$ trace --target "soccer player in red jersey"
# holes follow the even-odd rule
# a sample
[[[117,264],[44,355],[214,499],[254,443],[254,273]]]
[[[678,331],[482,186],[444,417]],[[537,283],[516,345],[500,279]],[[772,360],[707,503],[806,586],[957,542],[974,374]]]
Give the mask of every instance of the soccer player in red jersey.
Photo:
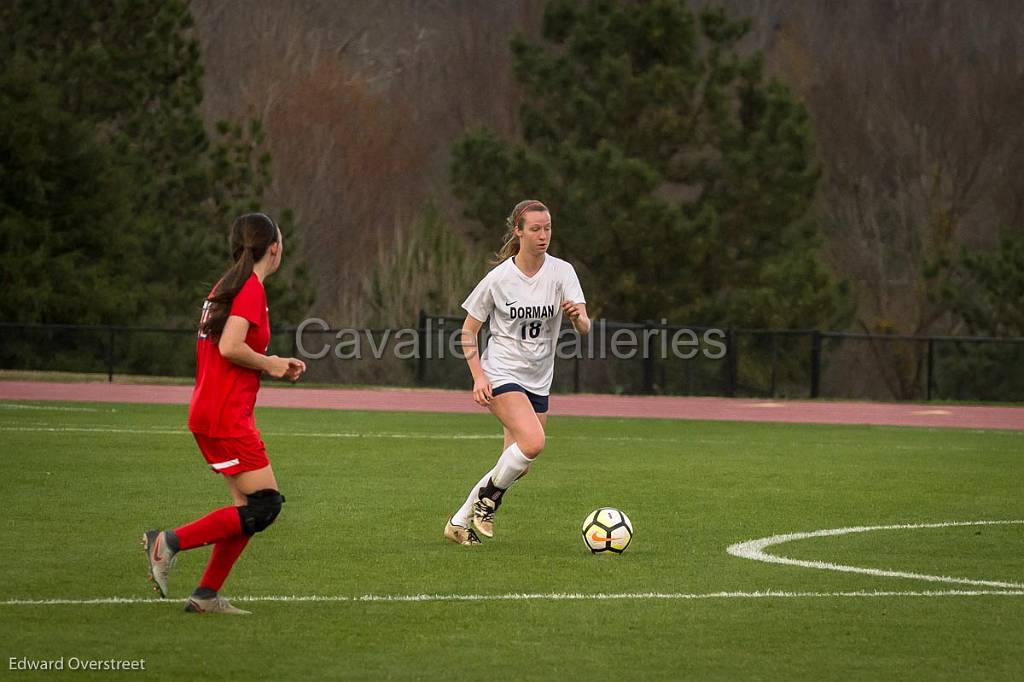
[[[147,553],[150,577],[161,597],[168,596],[167,578],[178,552],[213,544],[212,554],[202,578],[185,605],[187,612],[248,614],[217,594],[251,537],[273,523],[284,501],[255,423],[253,411],[262,373],[295,382],[307,368],[302,360],[266,354],[270,338],[269,314],[263,281],[279,268],[283,253],[282,234],[272,219],[260,212],[240,216],[231,225],[230,242],[234,262],[217,283],[204,303],[196,348],[197,366],[196,383],[189,409],[188,426],[212,471],[223,475],[234,503],[172,530],[148,530],[142,538]]]

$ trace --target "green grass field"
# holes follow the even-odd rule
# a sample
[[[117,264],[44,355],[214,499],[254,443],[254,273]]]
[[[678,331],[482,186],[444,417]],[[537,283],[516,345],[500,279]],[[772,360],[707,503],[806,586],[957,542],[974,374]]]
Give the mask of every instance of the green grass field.
[[[481,416],[262,409],[257,416],[287,502],[279,522],[252,542],[223,589],[228,597],[323,596],[331,601],[238,601],[253,617],[198,617],[182,613],[182,599],[157,601],[149,590],[139,536],[148,527],[179,525],[229,501],[219,477],[209,473],[184,425],[185,407],[89,404],[0,404],[4,513],[0,545],[2,670],[12,658],[145,659],[147,677],[403,679],[699,678],[1024,679],[1024,589],[1015,594],[916,596],[925,591],[1002,590],[769,564],[728,555],[732,543],[776,534],[853,526],[1024,519],[1024,433],[553,417],[546,453],[510,494],[496,519],[497,537],[480,547],[464,548],[442,542],[443,523],[498,454],[501,439],[492,417]],[[1024,583],[1024,524],[876,531],[798,541],[768,551],[795,558],[980,580]],[[577,527],[589,510],[606,504],[626,510],[637,528],[633,544],[622,557],[591,556],[583,547]],[[172,595],[184,599],[203,570],[209,549],[181,554],[171,582]],[[25,604],[11,601],[110,598],[146,599],[127,603]],[[899,592],[889,596],[841,596],[839,592]],[[599,593],[619,596],[608,600],[571,597]],[[803,595],[749,596],[766,590]],[[419,601],[395,599],[415,595],[441,596]]]

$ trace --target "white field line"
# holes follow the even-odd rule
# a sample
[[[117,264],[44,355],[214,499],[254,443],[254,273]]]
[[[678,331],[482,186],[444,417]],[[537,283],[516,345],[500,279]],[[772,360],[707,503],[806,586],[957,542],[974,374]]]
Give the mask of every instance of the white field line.
[[[0,409],[23,410],[39,410],[65,412],[118,412],[118,408],[102,408],[24,404],[20,402],[0,402]],[[973,429],[959,429],[963,433],[970,433],[1014,437],[1024,437],[1024,430],[971,428]],[[595,438],[601,440],[678,442],[684,440],[673,438],[654,438],[601,436]],[[907,428],[897,425],[860,424],[856,425],[875,430],[902,429]],[[750,442],[746,440],[733,441],[729,440],[689,440],[685,442],[706,444],[710,443],[731,442],[744,446]],[[811,445],[829,447],[835,443],[802,441],[791,445],[807,446]],[[900,450],[932,449],[932,446],[899,445],[892,448]],[[918,426],[916,430],[934,433],[948,431],[944,428]],[[318,437],[359,437],[357,436],[323,434],[307,434]],[[971,451],[975,449],[959,446],[948,446],[944,449]],[[629,419],[629,417],[620,417],[620,419]],[[775,425],[785,425],[783,422]],[[565,438],[578,438],[570,436]]]
[[[1024,584],[1004,581],[983,580],[863,567],[851,566],[819,561],[809,561],[769,554],[764,551],[768,547],[798,540],[819,537],[836,536],[882,530],[904,530],[975,526],[1024,524],[1024,520],[1000,520],[996,521],[971,521],[850,527],[777,535],[734,544],[726,549],[730,555],[762,562],[841,572],[865,574],[881,577],[892,577],[953,584],[990,587],[1024,591]]]
[[[181,429],[141,429],[106,427],[54,427],[32,426],[0,426],[0,431],[9,432],[38,432],[61,433],[106,433],[152,435],[181,435],[189,433]]]
[[[465,434],[455,433],[451,434],[368,432],[285,432],[263,431],[261,435],[276,437],[350,438],[428,439],[451,440],[480,440],[493,439],[500,440],[502,434]],[[154,427],[140,428],[116,427],[52,426],[14,426],[0,425],[0,432],[94,433],[128,434],[133,435],[191,435],[187,429]]]
[[[405,432],[357,432],[353,431],[321,432],[315,431],[297,432],[262,431],[262,435],[272,437],[328,438],[351,439],[399,439],[422,440],[498,440],[502,437],[500,433],[484,434],[450,433],[452,434]],[[149,427],[145,428],[76,426],[46,426],[0,425],[0,432],[90,433],[100,433],[146,435],[189,435],[189,431],[182,428]],[[658,441],[674,443],[696,443],[700,441],[672,438],[655,438],[608,436],[556,436],[547,437],[569,440],[643,441],[647,442]]]
[[[0,402],[0,409],[19,410],[56,411],[63,412],[116,412],[117,410],[113,408],[108,408],[104,409],[84,407],[56,406],[45,406],[17,403],[4,403]]]
[[[482,440],[501,439],[501,434],[480,434],[458,433],[447,434],[410,432],[367,432],[345,431],[330,432],[314,431],[263,431],[265,437],[359,439],[458,440]],[[0,432],[92,433],[132,434],[141,435],[189,435],[188,430],[183,428],[148,427],[68,426],[46,426],[39,422],[20,422],[16,424],[0,424]],[[735,445],[739,447],[749,447],[749,440],[735,439],[717,439],[678,437],[605,436],[599,435],[577,436],[562,436],[552,433],[547,439],[576,441],[649,442],[676,443],[689,446],[700,445]],[[810,446],[832,448],[838,446],[854,446],[853,442],[833,442],[796,441],[788,443],[778,443],[779,446],[805,447]],[[890,449],[911,451],[918,450],[935,451],[935,445],[894,445]],[[952,445],[945,445],[943,451],[962,451],[977,452],[976,448]]]
[[[647,592],[625,593],[545,593],[381,595],[369,594],[357,596],[331,595],[282,595],[229,597],[234,602],[337,603],[383,602],[388,603],[529,601],[607,601],[678,600],[683,601],[729,599],[805,599],[828,598],[920,598],[998,596],[1024,596],[1024,590],[973,590],[794,592],[767,590],[748,592],[674,593]],[[175,604],[178,600],[130,597],[106,597],[102,598],[9,599],[0,602],[0,606],[120,605],[151,604]]]

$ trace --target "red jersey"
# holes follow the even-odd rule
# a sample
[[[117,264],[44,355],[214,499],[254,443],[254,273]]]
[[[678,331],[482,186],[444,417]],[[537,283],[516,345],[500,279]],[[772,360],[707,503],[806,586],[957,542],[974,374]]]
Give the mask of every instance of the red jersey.
[[[217,438],[234,437],[255,433],[254,407],[260,384],[260,370],[246,368],[222,358],[216,339],[202,334],[202,322],[196,348],[197,367],[195,388],[190,403],[188,425],[191,432]],[[270,338],[269,315],[264,287],[257,276],[253,273],[231,303],[230,316],[238,316],[250,321],[244,342],[252,349],[261,354],[266,353]],[[210,305],[208,300],[204,306],[203,321],[205,321]]]

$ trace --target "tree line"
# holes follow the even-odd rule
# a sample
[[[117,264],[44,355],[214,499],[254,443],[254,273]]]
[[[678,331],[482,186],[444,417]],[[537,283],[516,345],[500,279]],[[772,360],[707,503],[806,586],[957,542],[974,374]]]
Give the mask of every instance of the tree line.
[[[0,205],[0,258],[4,295],[0,300],[0,319],[11,322],[182,326],[195,323],[202,299],[228,262],[226,231],[234,214],[261,209],[263,191],[270,181],[270,156],[262,150],[264,134],[259,120],[217,122],[215,130],[206,131],[200,111],[203,69],[186,2],[15,0],[0,6]],[[309,301],[309,288],[300,266],[274,282],[276,307],[302,314]],[[295,237],[294,218],[286,213],[278,217],[287,241]]]
[[[518,199],[536,195],[555,208],[555,248],[580,268],[597,313],[609,318],[744,327],[846,329],[853,321],[852,287],[832,270],[821,252],[826,227],[814,210],[823,173],[807,108],[790,88],[767,76],[762,54],[742,47],[751,24],[720,9],[695,10],[683,0],[641,2],[552,0],[545,6],[539,39],[513,38],[514,78],[521,95],[517,136],[478,127],[468,130],[452,148],[451,188],[473,227],[467,245],[431,207],[389,250],[380,252],[359,289],[375,324],[400,324],[395,315],[442,302],[450,307],[454,292],[471,286],[480,269],[465,264],[492,246],[496,221]],[[260,209],[272,178],[264,128],[258,116],[204,127],[201,111],[203,66],[187,2],[14,0],[0,8],[0,268],[5,294],[0,301],[0,320],[26,322],[192,325],[197,305],[226,262],[225,230],[233,214]],[[955,317],[966,332],[1002,335],[1022,335],[1021,226],[1008,226],[998,251],[969,253],[948,240],[927,251],[921,274],[935,308]],[[279,216],[289,244],[289,271],[271,281],[275,322],[297,322],[309,308],[312,289],[301,262],[295,217],[286,211]],[[421,302],[403,283],[403,268],[424,272]]]

